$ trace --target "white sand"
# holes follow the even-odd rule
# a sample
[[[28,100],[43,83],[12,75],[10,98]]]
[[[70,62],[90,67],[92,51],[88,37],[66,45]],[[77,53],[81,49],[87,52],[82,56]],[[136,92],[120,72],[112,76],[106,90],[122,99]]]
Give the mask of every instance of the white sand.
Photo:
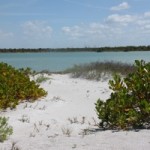
[[[14,145],[20,149],[18,150],[69,150],[73,149],[82,150],[150,150],[150,130],[140,130],[139,132],[131,131],[122,131],[118,132],[108,131],[99,131],[96,125],[98,122],[94,104],[97,100],[99,98],[106,100],[109,96],[111,92],[108,87],[108,81],[99,82],[95,81],[89,81],[82,79],[75,79],[71,78],[67,75],[55,75],[57,74],[51,76],[51,79],[40,85],[48,92],[48,96],[40,100],[33,103],[23,103],[18,106],[15,110],[8,110],[5,112],[1,112],[0,115],[4,116],[9,117],[9,124],[13,127],[14,131],[13,135],[10,136],[8,140],[3,143],[0,143],[0,150],[11,150],[12,143],[17,143]]]

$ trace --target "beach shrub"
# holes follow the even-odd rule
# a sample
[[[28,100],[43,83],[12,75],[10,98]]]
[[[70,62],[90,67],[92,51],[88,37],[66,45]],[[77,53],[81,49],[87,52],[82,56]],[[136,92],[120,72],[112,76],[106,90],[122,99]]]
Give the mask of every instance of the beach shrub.
[[[47,93],[41,88],[39,86],[35,81],[31,81],[29,76],[30,72],[31,74],[30,69],[26,69],[20,70],[22,69],[16,69],[13,67],[5,63],[0,63],[0,109],[5,109],[9,107],[11,108],[15,108],[18,103],[24,100],[33,101],[43,96],[46,96]]]
[[[41,74],[41,75],[37,77],[35,81],[37,82],[35,83],[40,83],[45,82],[51,78],[44,76],[44,74]]]
[[[123,129],[144,128],[150,128],[150,62],[146,64],[143,60],[139,61],[136,60],[135,63],[136,70],[134,73],[130,73],[129,75],[122,79],[119,75],[115,75],[113,79],[109,81],[111,91],[112,89],[113,91],[109,99],[105,102],[99,99],[96,103],[96,110],[98,117],[101,121],[100,122],[100,127],[111,129]]]
[[[73,67],[64,71],[64,73],[71,73],[71,76],[77,78],[79,77],[82,78],[93,80],[93,79],[96,80],[100,80],[100,79],[112,74],[117,73],[122,74],[120,75],[125,75],[126,77],[126,75],[135,71],[135,67],[133,65],[119,62],[115,62],[111,61],[109,62],[95,62],[87,64],[76,65]]]
[[[0,142],[2,142],[6,140],[8,136],[12,134],[13,132],[13,130],[11,126],[8,126],[8,119],[4,117],[0,117]]]

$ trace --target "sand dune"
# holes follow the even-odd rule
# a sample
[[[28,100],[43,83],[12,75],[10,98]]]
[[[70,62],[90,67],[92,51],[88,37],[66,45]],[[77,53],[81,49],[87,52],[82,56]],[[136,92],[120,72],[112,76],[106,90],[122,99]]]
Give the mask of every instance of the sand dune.
[[[98,122],[94,104],[97,100],[99,98],[106,100],[109,96],[111,92],[108,86],[108,81],[90,81],[82,79],[74,79],[69,77],[69,75],[64,75],[54,74],[50,76],[50,80],[43,83],[41,85],[48,93],[47,97],[33,103],[26,102],[19,105],[17,107],[15,110],[9,110],[0,113],[3,116],[9,117],[9,124],[13,127],[14,131],[13,135],[10,136],[8,140],[3,143],[0,143],[0,150],[11,150],[12,143],[20,150],[68,150],[72,149],[83,150],[150,150],[150,130],[140,130],[139,132],[131,131],[121,131],[117,132],[113,131],[100,131],[97,126]]]

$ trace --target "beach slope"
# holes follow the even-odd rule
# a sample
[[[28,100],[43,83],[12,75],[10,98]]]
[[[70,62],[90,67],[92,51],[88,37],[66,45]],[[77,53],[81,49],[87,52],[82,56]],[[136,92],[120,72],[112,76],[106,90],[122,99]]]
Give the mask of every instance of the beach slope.
[[[119,131],[119,132],[110,130],[106,131],[99,130],[98,125],[99,120],[97,119],[97,115],[95,111],[95,103],[98,98],[105,100],[110,96],[111,92],[108,84],[108,80],[95,81],[91,81],[83,79],[79,79],[72,78],[68,75],[52,74],[49,79],[45,82],[41,83],[41,87],[43,87],[49,94],[44,98],[32,103],[25,102],[17,106],[16,110],[9,110],[9,109],[4,112],[0,112],[1,116],[9,117],[9,123],[13,128],[14,131],[7,141],[0,143],[0,150],[8,150],[12,149],[13,145],[20,150],[69,150],[73,149],[82,150],[145,150],[150,150],[150,130],[128,131]]]

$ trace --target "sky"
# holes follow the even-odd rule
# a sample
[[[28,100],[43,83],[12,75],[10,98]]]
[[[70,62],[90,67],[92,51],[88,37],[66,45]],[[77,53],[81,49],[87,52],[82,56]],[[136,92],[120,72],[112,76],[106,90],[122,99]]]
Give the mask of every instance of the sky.
[[[83,0],[0,0],[0,48],[62,48],[89,47],[93,47],[116,46],[126,46],[131,45],[135,46],[144,45],[150,45],[150,0]]]

